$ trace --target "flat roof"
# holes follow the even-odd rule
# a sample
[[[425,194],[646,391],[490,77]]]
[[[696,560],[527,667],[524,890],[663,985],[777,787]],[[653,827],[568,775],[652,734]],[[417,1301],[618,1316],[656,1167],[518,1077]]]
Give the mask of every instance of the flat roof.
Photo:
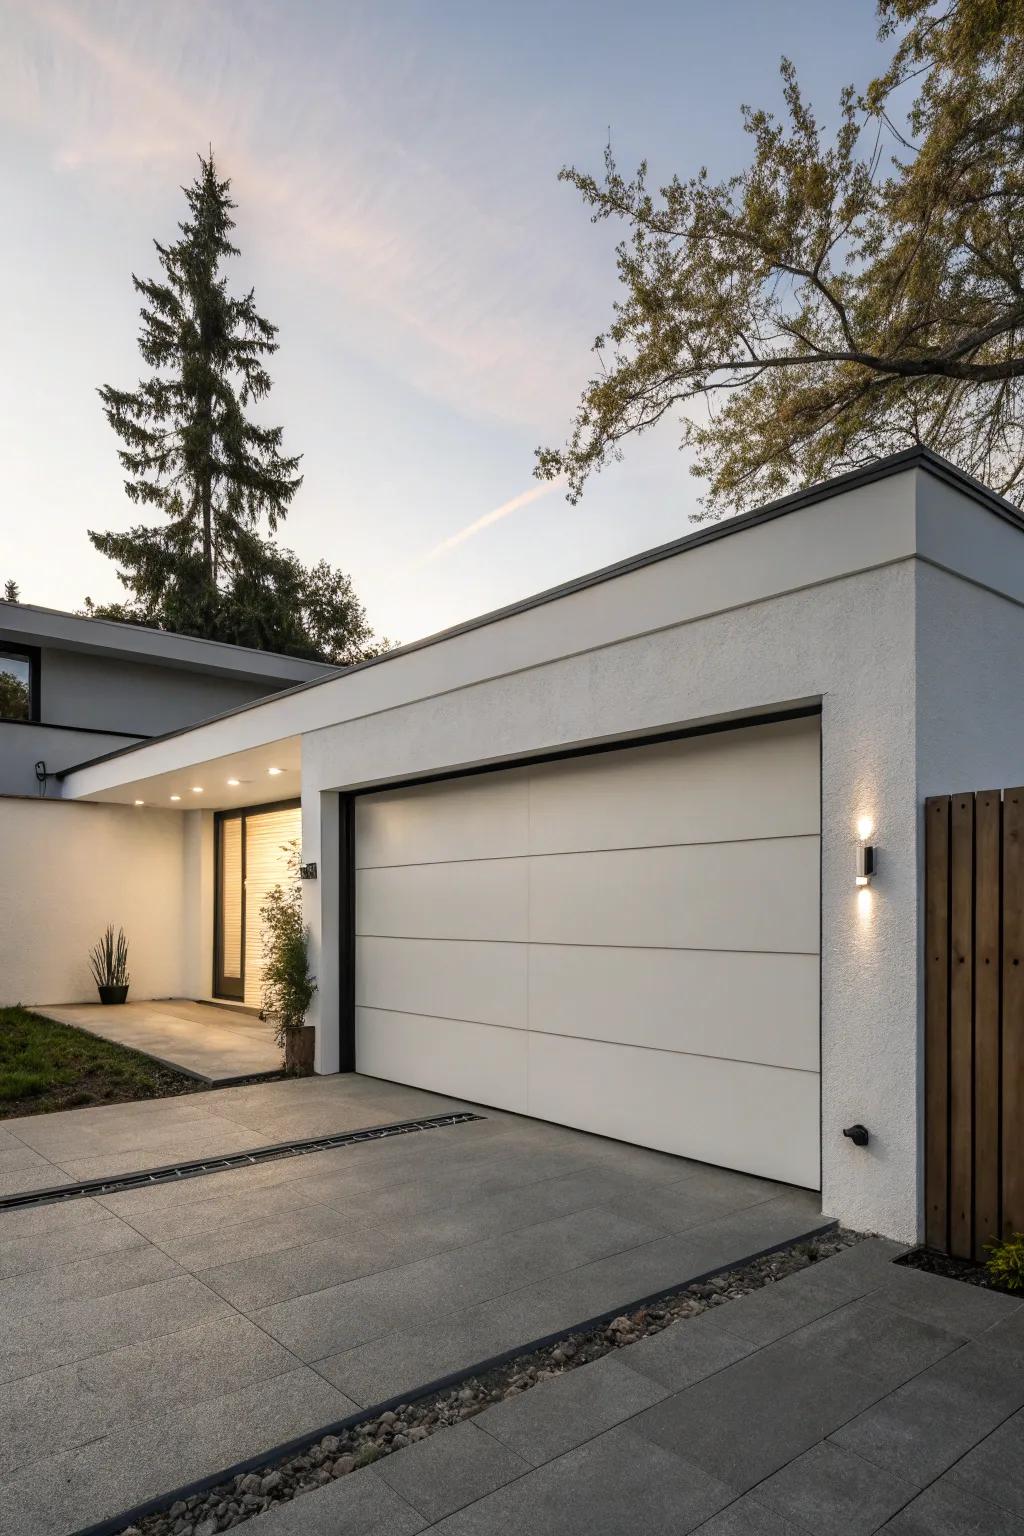
[[[1024,532],[1024,517],[1014,505],[929,449],[919,445],[777,499],[761,507],[699,528],[695,531],[530,596],[334,672],[328,677],[311,679],[283,689],[264,699],[252,700],[189,725],[88,759],[58,772],[58,780],[76,772],[174,738],[354,674],[512,617],[740,532],[780,518],[849,491],[916,469],[923,469],[967,495],[1019,531]]]
[[[14,643],[70,649],[89,654],[114,655],[139,662],[276,682],[299,683],[324,680],[341,670],[336,666],[245,646],[184,635],[132,623],[78,614],[33,604],[0,600],[0,633]]]

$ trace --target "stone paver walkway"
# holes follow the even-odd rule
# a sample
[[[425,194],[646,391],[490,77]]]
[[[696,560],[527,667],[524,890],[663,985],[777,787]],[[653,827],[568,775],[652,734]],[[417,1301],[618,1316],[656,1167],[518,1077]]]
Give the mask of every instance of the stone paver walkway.
[[[0,1213],[0,1528],[6,1536],[61,1536],[405,1391],[821,1227],[816,1196],[760,1180],[490,1110],[473,1122],[69,1204]],[[453,1101],[373,1079],[346,1076],[255,1085],[151,1103],[9,1121],[0,1148],[29,1147],[75,1176],[415,1117],[458,1106]],[[524,1456],[488,1438],[499,1461],[518,1466]]]
[[[579,1368],[245,1524],[245,1536],[412,1536],[427,1529],[441,1536],[771,1536],[1024,1536],[1024,1309],[1015,1300],[890,1264],[897,1246],[873,1239],[777,1283]]]
[[[180,999],[169,999],[104,1006],[99,1003],[35,1007],[35,1011],[48,1018],[73,1026],[152,1056],[166,1065],[182,1068],[212,1083],[281,1070],[282,1053],[275,1043],[272,1026],[256,1016],[236,1009]]]

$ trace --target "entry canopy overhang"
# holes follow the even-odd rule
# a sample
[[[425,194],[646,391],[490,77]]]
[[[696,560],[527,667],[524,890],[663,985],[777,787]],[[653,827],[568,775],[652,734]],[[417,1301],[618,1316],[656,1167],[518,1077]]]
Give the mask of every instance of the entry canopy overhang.
[[[299,737],[291,737],[222,756],[184,763],[161,772],[144,773],[90,793],[84,798],[105,803],[141,804],[149,808],[181,811],[233,809],[301,798],[301,743]],[[123,759],[123,771],[130,771],[134,763],[141,767],[144,760],[128,755]]]

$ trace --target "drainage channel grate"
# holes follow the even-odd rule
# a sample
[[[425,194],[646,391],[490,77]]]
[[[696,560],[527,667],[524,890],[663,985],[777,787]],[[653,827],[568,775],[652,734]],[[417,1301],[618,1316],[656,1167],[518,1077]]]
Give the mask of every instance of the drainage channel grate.
[[[0,1198],[0,1211],[59,1203],[84,1197],[139,1189],[292,1157],[301,1157],[312,1153],[482,1120],[483,1116],[466,1111],[446,1114],[381,1126],[278,1144],[214,1158],[189,1161],[105,1179],[93,1179],[54,1188],[26,1192]]]

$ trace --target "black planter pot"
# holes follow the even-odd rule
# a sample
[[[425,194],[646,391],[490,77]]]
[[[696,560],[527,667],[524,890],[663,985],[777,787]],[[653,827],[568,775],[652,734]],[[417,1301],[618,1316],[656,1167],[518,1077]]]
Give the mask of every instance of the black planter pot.
[[[101,1005],[125,1004],[128,993],[128,984],[118,986],[98,986]]]

